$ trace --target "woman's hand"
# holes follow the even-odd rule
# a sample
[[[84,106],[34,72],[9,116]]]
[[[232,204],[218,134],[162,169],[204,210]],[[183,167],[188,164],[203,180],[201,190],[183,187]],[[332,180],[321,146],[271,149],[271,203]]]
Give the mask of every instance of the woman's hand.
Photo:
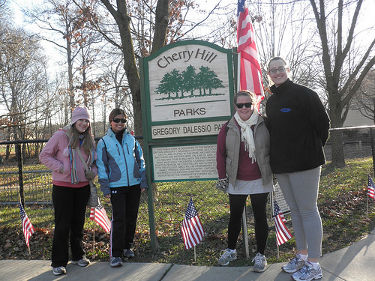
[[[216,184],[216,188],[220,190],[221,191],[226,192],[227,189],[229,185],[229,180],[226,176],[226,178],[220,179],[219,178]]]
[[[95,173],[90,170],[89,171],[85,171],[85,175],[87,179],[88,180],[90,181],[94,179],[96,175],[95,174]]]

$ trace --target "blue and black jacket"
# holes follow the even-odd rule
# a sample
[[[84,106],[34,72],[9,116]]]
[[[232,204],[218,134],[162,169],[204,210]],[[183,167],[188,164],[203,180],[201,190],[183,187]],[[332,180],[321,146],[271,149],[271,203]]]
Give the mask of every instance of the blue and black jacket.
[[[108,129],[107,133],[103,138],[99,140],[97,147],[97,159],[96,163],[98,168],[98,176],[101,189],[104,195],[110,194],[110,189],[114,188],[132,186],[140,184],[141,188],[147,188],[146,172],[142,149],[137,140],[126,130],[124,131],[121,144],[117,139],[114,132],[110,129]]]

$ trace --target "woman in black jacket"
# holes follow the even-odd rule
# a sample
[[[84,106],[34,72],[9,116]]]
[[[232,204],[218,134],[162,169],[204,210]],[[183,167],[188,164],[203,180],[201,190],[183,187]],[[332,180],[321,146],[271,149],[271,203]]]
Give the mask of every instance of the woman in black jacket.
[[[270,133],[270,161],[272,170],[276,177],[291,211],[292,221],[296,242],[297,252],[296,257],[282,267],[285,272],[292,273],[293,280],[309,280],[322,278],[322,272],[318,260],[321,255],[321,248],[323,232],[321,220],[317,206],[317,202],[321,165],[325,162],[323,147],[328,137],[329,119],[325,109],[317,94],[309,88],[293,83],[288,77],[289,70],[286,61],[279,56],[271,59],[268,65],[268,73],[274,84],[271,88],[272,94],[266,103],[267,126]]]

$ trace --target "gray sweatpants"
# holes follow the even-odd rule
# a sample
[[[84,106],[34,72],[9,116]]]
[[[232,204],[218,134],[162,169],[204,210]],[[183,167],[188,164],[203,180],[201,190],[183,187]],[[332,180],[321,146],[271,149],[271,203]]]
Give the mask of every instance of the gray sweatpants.
[[[321,218],[317,207],[317,203],[321,166],[313,169],[297,172],[289,173],[275,174],[285,199],[289,206],[291,211],[292,222],[296,243],[297,250],[308,250],[308,258],[317,258],[321,256],[322,238],[323,234]]]

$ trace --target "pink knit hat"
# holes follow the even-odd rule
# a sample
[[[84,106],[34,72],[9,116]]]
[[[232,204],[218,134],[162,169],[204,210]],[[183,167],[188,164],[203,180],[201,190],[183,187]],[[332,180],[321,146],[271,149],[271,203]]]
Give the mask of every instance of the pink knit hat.
[[[90,118],[89,113],[86,107],[76,107],[72,113],[71,125],[72,125],[78,121],[80,119],[82,119],[87,120],[91,122]]]

